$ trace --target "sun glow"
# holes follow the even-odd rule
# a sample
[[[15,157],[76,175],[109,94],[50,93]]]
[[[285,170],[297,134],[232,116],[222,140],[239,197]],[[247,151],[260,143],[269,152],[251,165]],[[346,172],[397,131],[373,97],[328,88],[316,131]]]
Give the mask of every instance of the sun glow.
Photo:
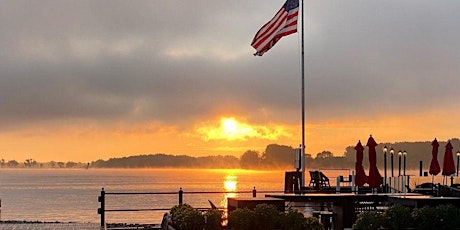
[[[227,199],[230,198],[236,197],[237,185],[237,176],[231,174],[229,175],[227,174],[224,179],[223,183],[224,189],[226,192],[221,202],[222,207],[228,207]]]
[[[242,127],[234,118],[222,118],[221,121],[221,127],[224,135],[229,139],[239,139],[243,138],[248,135],[249,135],[252,130],[251,129]]]
[[[225,118],[223,119],[222,120],[222,126],[224,131],[228,133],[232,133],[236,132],[238,127],[237,126],[237,121],[233,118]]]
[[[275,140],[282,136],[291,136],[281,126],[277,126],[273,125],[270,127],[255,125],[239,121],[233,117],[222,117],[218,126],[207,124],[201,125],[203,126],[197,129],[198,133],[203,134],[205,141],[212,140],[224,140],[235,141],[233,140],[245,141],[251,138]]]
[[[229,175],[225,177],[224,183],[224,187],[225,191],[232,192],[233,192],[237,190],[237,177],[235,176]]]

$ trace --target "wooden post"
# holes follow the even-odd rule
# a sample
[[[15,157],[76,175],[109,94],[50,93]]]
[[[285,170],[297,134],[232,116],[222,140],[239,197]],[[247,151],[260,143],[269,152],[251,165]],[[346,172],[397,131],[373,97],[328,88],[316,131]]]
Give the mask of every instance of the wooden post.
[[[101,207],[98,210],[98,214],[102,215],[101,216],[100,218],[101,222],[101,230],[105,225],[105,193],[104,188],[102,188],[101,193],[102,194],[98,197],[98,201],[101,203]]]
[[[256,190],[255,185],[252,192],[253,194],[253,198],[257,197],[256,196],[256,192],[257,194]]]
[[[423,161],[420,161],[419,166],[419,175],[420,177],[423,176]]]
[[[179,205],[182,205],[183,203],[183,192],[182,188],[180,188],[179,193]]]

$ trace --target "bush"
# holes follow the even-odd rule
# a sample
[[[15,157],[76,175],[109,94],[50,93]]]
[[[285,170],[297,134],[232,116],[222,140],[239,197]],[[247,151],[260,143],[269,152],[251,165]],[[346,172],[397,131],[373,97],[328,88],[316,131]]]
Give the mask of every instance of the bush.
[[[187,204],[183,204],[181,205],[177,205],[172,208],[170,212],[172,216],[172,226],[178,230],[202,230],[204,226],[204,218],[202,214],[191,206]]]
[[[357,219],[355,223],[353,224],[352,228],[358,230],[373,230],[381,228],[382,224],[383,215],[381,213],[374,211],[370,211],[368,212],[364,212],[359,214]]]
[[[252,220],[254,215],[253,211],[246,208],[242,209],[239,208],[235,210],[229,215],[228,222],[228,229],[231,230],[249,230],[253,229],[252,226]]]
[[[455,229],[459,227],[460,225],[460,210],[454,206],[450,204],[446,205],[440,205],[435,208],[435,212],[437,213],[437,217],[440,223],[440,224],[437,229]]]
[[[307,224],[307,220],[302,213],[301,213],[296,210],[291,209],[283,215],[281,219],[282,219],[281,223],[284,230],[303,230]]]
[[[222,220],[223,212],[219,210],[215,209],[209,209],[204,213],[205,221],[205,230],[220,230],[222,227]]]
[[[411,214],[412,217],[414,221],[414,227],[417,229],[424,230],[437,229],[440,225],[440,223],[437,217],[436,209],[433,207],[426,206],[418,209],[414,209]]]
[[[324,230],[324,226],[323,225],[317,218],[313,217],[310,217],[306,218],[306,224],[305,229],[308,230]]]
[[[448,204],[449,205],[441,205],[434,207],[425,206],[419,209],[413,209],[412,216],[414,220],[414,228],[423,230],[427,229],[454,229],[460,227],[460,209],[452,205]]]
[[[259,204],[255,207],[254,212],[254,229],[263,230],[270,230],[275,229],[276,226],[279,225],[280,219],[280,213],[274,205],[263,204]]]
[[[394,205],[385,210],[385,211],[383,215],[382,224],[383,227],[387,229],[404,229],[409,228],[413,226],[413,219],[411,215],[411,213],[409,209],[401,205]]]
[[[322,223],[320,223],[318,219],[314,217],[309,217],[307,218],[301,213],[296,210],[291,209],[284,213],[281,217],[281,225],[284,230],[324,230],[324,227]]]

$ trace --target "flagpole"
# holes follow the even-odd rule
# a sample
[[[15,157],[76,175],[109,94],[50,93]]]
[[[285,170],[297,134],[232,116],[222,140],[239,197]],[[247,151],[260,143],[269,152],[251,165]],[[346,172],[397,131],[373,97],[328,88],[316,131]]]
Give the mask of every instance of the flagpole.
[[[304,77],[305,73],[304,56],[304,1],[306,0],[300,0],[301,2],[301,105],[302,127],[302,137],[301,156],[302,164],[301,162],[302,168],[302,186],[304,187],[306,183],[305,180],[306,160],[306,156],[305,149],[306,151],[305,140],[305,81]]]

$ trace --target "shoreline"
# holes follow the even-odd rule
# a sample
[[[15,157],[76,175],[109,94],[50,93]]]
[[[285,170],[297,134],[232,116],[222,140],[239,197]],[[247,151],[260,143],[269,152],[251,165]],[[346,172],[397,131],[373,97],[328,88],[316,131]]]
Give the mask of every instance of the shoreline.
[[[101,229],[100,223],[88,222],[75,222],[47,221],[43,221],[13,220],[0,220],[0,228],[3,229],[22,229],[22,228],[38,230],[79,230],[83,229],[88,230],[92,230]],[[161,229],[161,224],[150,224],[128,223],[107,223],[106,226],[109,229]]]

